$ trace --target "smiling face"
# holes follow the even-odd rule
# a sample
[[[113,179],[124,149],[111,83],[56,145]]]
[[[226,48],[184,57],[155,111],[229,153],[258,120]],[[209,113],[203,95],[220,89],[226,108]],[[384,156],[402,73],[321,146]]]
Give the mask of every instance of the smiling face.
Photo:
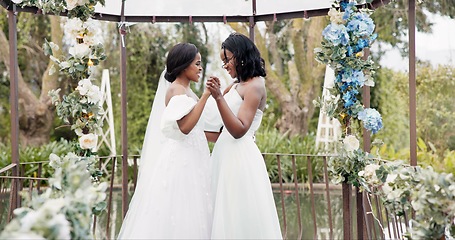
[[[237,77],[236,66],[235,68],[236,60],[232,52],[226,49],[222,49],[220,53],[220,57],[222,61],[223,65],[223,67],[233,79]]]
[[[184,71],[183,74],[184,72],[185,77],[191,81],[198,82],[200,78],[202,70],[201,56],[200,53],[197,53],[195,58],[191,63]]]

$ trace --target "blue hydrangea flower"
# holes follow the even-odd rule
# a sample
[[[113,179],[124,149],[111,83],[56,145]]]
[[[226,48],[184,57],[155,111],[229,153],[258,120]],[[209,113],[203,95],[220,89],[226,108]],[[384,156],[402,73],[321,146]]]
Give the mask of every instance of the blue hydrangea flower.
[[[346,83],[349,87],[354,88],[358,88],[363,87],[364,83],[365,83],[366,79],[364,75],[363,71],[359,70],[355,70],[350,68],[347,68],[342,71],[342,77],[341,75],[342,81],[342,82]]]
[[[357,97],[358,91],[354,89],[349,91],[348,90],[345,94],[344,93],[342,98],[344,101],[344,108],[349,108],[354,105],[357,101]]]
[[[353,6],[354,8],[355,4],[354,2],[350,2],[346,4],[345,2],[343,3],[342,1],[341,6],[341,10],[346,12],[343,15],[342,19],[345,20],[349,19],[351,15],[352,15],[354,11]]]
[[[366,129],[370,131],[374,134],[378,132],[383,126],[382,122],[382,118],[380,114],[377,110],[371,108],[367,108],[362,111],[358,113],[358,119],[362,121],[365,128]]]
[[[347,28],[343,25],[333,24],[333,23],[329,25],[323,30],[322,34],[324,38],[325,39],[330,42],[335,46],[341,45],[345,46],[348,44],[349,40],[349,36],[347,30]]]
[[[352,20],[348,22],[347,26],[348,30],[348,31],[352,32],[355,36],[361,37],[365,36],[369,36],[374,33],[375,25],[373,21],[369,16],[368,14],[364,13],[355,13]]]
[[[370,43],[368,39],[359,39],[356,46],[356,50],[360,51],[364,48],[369,47],[369,45]]]

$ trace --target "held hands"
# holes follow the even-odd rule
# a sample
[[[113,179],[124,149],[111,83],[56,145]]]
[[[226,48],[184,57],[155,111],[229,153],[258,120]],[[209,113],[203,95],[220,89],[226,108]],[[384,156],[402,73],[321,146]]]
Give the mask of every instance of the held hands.
[[[210,76],[210,77],[207,81],[207,88],[211,93],[212,97],[216,100],[220,99],[223,96],[220,87],[220,82],[219,78],[218,78],[214,76]]]

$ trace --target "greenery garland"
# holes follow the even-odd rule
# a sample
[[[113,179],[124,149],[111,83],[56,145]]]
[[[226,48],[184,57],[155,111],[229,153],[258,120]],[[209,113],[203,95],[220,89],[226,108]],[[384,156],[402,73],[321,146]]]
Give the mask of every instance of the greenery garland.
[[[14,210],[15,218],[8,224],[0,235],[2,239],[94,239],[91,227],[93,214],[98,214],[106,207],[105,203],[107,183],[100,183],[98,178],[102,173],[95,167],[97,160],[95,151],[102,125],[101,119],[103,111],[99,104],[102,97],[99,86],[92,83],[91,74],[91,68],[106,58],[103,46],[94,40],[95,28],[89,18],[93,15],[95,4],[100,3],[104,5],[104,0],[14,0],[21,6],[36,6],[45,13],[51,12],[57,15],[66,10],[69,18],[65,27],[66,32],[73,40],[72,45],[69,49],[69,56],[62,59],[55,57],[53,53],[60,48],[56,44],[46,41],[43,47],[45,52],[56,65],[62,73],[66,74],[79,84],[74,91],[60,98],[60,89],[51,90],[49,94],[60,118],[79,136],[79,142],[75,146],[74,151],[62,156],[51,154],[49,164],[55,171],[53,175],[49,180],[49,188],[42,194],[33,193],[32,199],[25,194],[23,207]],[[55,74],[55,66],[50,69],[49,74]]]
[[[361,87],[366,86],[374,87],[373,75],[376,67],[370,57],[364,58],[366,48],[370,47],[377,35],[373,33],[375,25],[369,16],[372,11],[367,9],[358,9],[354,1],[336,1],[329,13],[331,23],[322,31],[323,39],[321,48],[315,48],[316,60],[330,66],[335,72],[336,79],[330,91],[331,95],[325,99],[321,98],[314,102],[330,117],[338,119],[342,125],[344,131],[337,150],[337,156],[331,157],[328,163],[328,169],[333,182],[352,184],[369,193],[381,197],[383,205],[392,213],[401,216],[412,210],[415,214],[415,218],[409,221],[405,236],[410,239],[432,239],[451,238],[455,232],[455,182],[452,174],[442,173],[437,173],[431,168],[424,168],[407,166],[400,161],[392,162],[381,161],[370,154],[359,149],[360,144],[356,136],[349,134],[349,128],[354,120],[362,121],[364,128],[373,134],[378,132],[382,127],[382,120],[380,115],[375,109],[365,108],[361,103]]]
[[[314,49],[317,61],[328,65],[335,71],[335,80],[329,89],[330,95],[325,98],[320,98],[313,102],[319,107],[331,118],[336,118],[341,124],[343,131],[342,137],[338,144],[337,155],[329,159],[329,171],[335,183],[347,182],[359,187],[358,174],[374,156],[361,150],[359,142],[355,135],[351,135],[349,127],[353,125],[353,121],[362,121],[364,128],[373,134],[378,132],[382,127],[382,118],[378,111],[372,108],[365,108],[361,102],[361,93],[364,86],[374,87],[373,75],[376,68],[370,56],[365,59],[365,52],[371,45],[378,35],[374,33],[375,25],[370,16],[372,10],[357,8],[356,2],[336,1],[334,5],[329,11],[330,23],[322,32],[323,40],[320,48]]]

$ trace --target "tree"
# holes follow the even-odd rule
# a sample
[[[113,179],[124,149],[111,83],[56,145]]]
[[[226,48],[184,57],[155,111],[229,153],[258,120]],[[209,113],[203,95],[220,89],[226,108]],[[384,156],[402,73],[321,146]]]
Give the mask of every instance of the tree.
[[[48,57],[44,56],[41,47],[45,37],[61,46],[63,33],[60,23],[60,18],[55,16],[38,16],[25,13],[20,13],[18,17],[18,41],[19,69],[18,73],[19,95],[19,131],[20,143],[23,145],[40,145],[49,142],[49,133],[51,129],[54,117],[53,105],[47,95],[48,91],[57,87],[59,78],[58,74],[48,75],[52,64]],[[2,31],[0,31],[0,60],[9,72],[10,65],[9,52],[9,41],[6,36],[7,31],[6,26],[6,13],[2,15],[1,23],[2,25]],[[2,9],[3,13],[6,11]]]
[[[201,79],[205,79],[208,60],[208,57],[210,53],[208,46],[208,42],[209,38],[207,29],[204,23],[189,24],[187,23],[183,23],[177,24],[175,26],[179,35],[181,36],[181,42],[188,42],[194,44],[198,49],[201,56],[201,60],[203,69]],[[194,89],[196,94],[199,96],[201,95],[205,87],[205,84],[198,84],[197,88]]]
[[[266,85],[274,100],[278,103],[277,105],[280,117],[276,123],[276,127],[283,133],[287,132],[291,135],[300,135],[304,136],[308,133],[310,122],[314,115],[315,109],[314,105],[312,101],[320,94],[324,75],[325,66],[317,63],[314,59],[314,53],[313,49],[319,45],[322,39],[321,32],[328,21],[323,17],[318,17],[308,20],[296,19],[280,22],[266,22],[265,32],[263,34],[257,28],[255,32],[255,41],[265,61],[265,65],[267,73],[266,81]],[[246,25],[232,24],[233,29],[247,35]]]

